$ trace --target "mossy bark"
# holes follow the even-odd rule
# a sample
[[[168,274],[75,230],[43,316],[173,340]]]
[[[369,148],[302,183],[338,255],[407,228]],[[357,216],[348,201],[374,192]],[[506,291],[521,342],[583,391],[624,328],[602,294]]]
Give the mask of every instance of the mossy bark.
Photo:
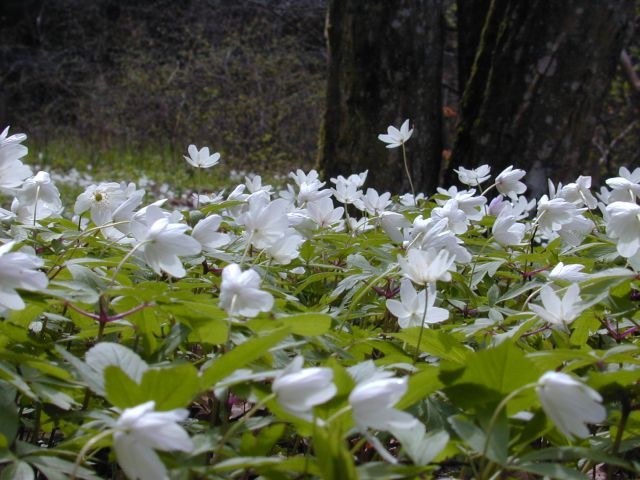
[[[475,166],[488,162],[495,173],[512,164],[530,171],[529,179],[538,192],[543,190],[546,177],[562,181],[574,180],[579,174],[596,174],[598,168],[587,156],[597,117],[615,71],[622,46],[630,28],[634,13],[634,0],[566,0],[558,1],[536,0],[492,0],[489,12],[461,105],[461,118],[453,153],[452,166]]]
[[[326,178],[369,170],[367,186],[398,193],[409,191],[409,184],[404,171],[401,149],[388,149],[376,137],[391,125],[398,127],[408,117],[415,132],[406,146],[413,182],[417,190],[432,193],[438,181],[442,156],[441,88],[443,33],[442,0],[401,0],[394,2],[379,0],[364,2],[360,0],[330,0],[327,18],[327,36],[329,55],[327,101],[320,141],[318,168]]]
[[[492,0],[457,0],[457,29],[458,51],[458,88],[459,92],[463,92],[466,84],[469,79],[476,54],[479,49],[481,36],[483,28],[487,25],[486,20],[489,16]]]

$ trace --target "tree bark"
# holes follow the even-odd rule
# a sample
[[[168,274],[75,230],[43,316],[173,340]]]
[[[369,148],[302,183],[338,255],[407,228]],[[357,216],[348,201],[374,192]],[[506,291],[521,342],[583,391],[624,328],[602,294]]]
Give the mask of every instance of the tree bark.
[[[475,166],[488,162],[495,173],[512,164],[533,173],[528,177],[535,187],[534,193],[541,192],[546,177],[562,181],[574,180],[580,173],[596,173],[598,167],[588,153],[597,116],[606,95],[634,14],[634,0],[565,0],[561,1],[529,0],[492,0],[489,15],[481,36],[480,45],[461,104],[461,118],[453,153],[452,166]]]
[[[482,31],[485,25],[491,5],[491,0],[457,0],[457,7],[458,73],[458,88],[459,92],[463,92],[471,74],[476,54],[479,48]]]
[[[408,117],[415,128],[413,136],[406,145],[408,159],[414,185],[418,191],[433,192],[438,182],[442,156],[441,92],[443,33],[442,0],[399,0],[395,2],[384,0],[367,1],[355,0],[330,0],[327,18],[327,37],[329,53],[329,66],[326,110],[320,135],[318,168],[326,178],[369,170],[367,185],[382,190],[389,190],[396,193],[409,191],[409,184],[404,171],[401,149],[388,149],[376,137],[391,125],[398,127]]]

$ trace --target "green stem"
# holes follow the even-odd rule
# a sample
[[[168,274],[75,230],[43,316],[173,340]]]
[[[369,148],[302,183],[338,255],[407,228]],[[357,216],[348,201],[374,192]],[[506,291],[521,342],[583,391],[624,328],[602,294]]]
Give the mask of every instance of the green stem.
[[[37,207],[39,199],[40,187],[39,183],[36,188],[36,194],[34,206],[33,225],[34,226],[36,225],[37,213]]]
[[[414,360],[414,365],[418,361],[420,354],[420,347],[423,334],[425,327],[425,322],[428,310],[429,300],[429,282],[425,286],[425,305],[421,323],[420,328],[416,349]]]
[[[405,147],[404,142],[402,144],[402,149],[403,159],[405,170],[410,186],[412,194],[414,199],[414,204],[415,202],[415,191],[410,172],[407,159]]]
[[[499,415],[503,409],[505,409],[508,403],[524,391],[537,385],[537,383],[529,383],[513,391],[500,402],[494,412],[490,420],[487,430],[484,447],[483,448],[482,456],[486,458],[487,452],[489,447],[491,436]],[[493,462],[489,462],[483,471],[480,478],[484,479],[487,478],[492,469]]]
[[[134,246],[123,258],[119,263],[116,268],[109,284],[108,285],[107,289],[110,289],[113,285],[121,269],[126,262],[141,246],[145,245],[149,241],[143,241]]]
[[[70,480],[75,480],[78,468],[83,459],[89,450],[94,447],[97,443],[107,436],[112,435],[116,430],[112,428],[99,433],[93,437],[85,444],[76,457],[73,469],[70,474]]]

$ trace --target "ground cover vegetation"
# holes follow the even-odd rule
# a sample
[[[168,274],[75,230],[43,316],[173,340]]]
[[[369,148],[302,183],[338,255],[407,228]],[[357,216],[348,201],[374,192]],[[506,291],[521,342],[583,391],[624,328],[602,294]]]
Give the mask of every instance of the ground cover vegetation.
[[[458,28],[490,2],[495,15],[515,15],[528,26],[543,4],[474,0],[426,2],[443,16],[408,15],[405,7],[381,17],[390,8],[387,2],[371,2],[366,19],[386,25],[367,48],[374,57],[381,33],[422,25],[416,37],[438,38],[436,84],[435,122],[405,117],[412,108],[420,110],[407,87],[404,103],[389,102],[373,127],[350,130],[343,147],[359,145],[372,155],[355,155],[342,149],[343,165],[325,178],[313,168],[327,73],[323,29],[326,2],[320,0],[236,1],[7,1],[0,4],[0,66],[0,125],[12,124],[0,134],[0,277],[0,479],[135,478],[262,478],[387,479],[391,478],[564,479],[638,478],[639,439],[640,170],[637,166],[637,46],[629,39],[605,104],[595,114],[587,163],[598,167],[557,184],[534,170],[483,161],[471,168],[455,154],[455,132],[470,118],[461,100],[465,60],[457,43],[480,32]],[[344,38],[359,28],[361,3],[331,1],[327,38]],[[352,108],[363,98],[379,112],[383,109],[365,93],[370,80],[346,95]],[[630,1],[618,12],[610,2],[596,6],[630,20]],[[422,157],[428,149],[440,167],[429,170]],[[533,64],[548,73],[556,60]],[[388,81],[392,68],[374,72]],[[398,66],[396,79],[412,77]],[[376,172],[365,170],[375,156]]]
[[[314,171],[293,171],[281,191],[253,176],[227,192],[201,191],[175,207],[169,198],[155,198],[133,183],[102,182],[88,186],[72,203],[64,204],[50,174],[29,167],[25,135],[4,130],[0,138],[0,185],[11,207],[2,211],[2,244],[0,248],[0,387],[1,397],[0,446],[3,478],[215,478],[568,478],[635,478],[638,474],[638,363],[640,236],[640,169],[622,169],[596,192],[585,175],[566,185],[548,184],[548,193],[537,199],[527,198],[524,171],[510,167],[497,173],[488,166],[458,170],[459,184],[427,196],[418,192],[395,196],[366,187],[367,171],[325,180]],[[216,169],[225,159],[211,149],[193,145],[184,150],[183,169]],[[371,140],[401,151],[415,136],[409,120]]]

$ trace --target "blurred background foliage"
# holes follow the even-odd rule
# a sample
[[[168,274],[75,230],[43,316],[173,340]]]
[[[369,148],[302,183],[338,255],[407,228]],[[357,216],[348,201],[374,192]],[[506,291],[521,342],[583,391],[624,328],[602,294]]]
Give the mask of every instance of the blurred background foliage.
[[[220,151],[228,168],[275,169],[279,170],[313,164],[324,93],[325,50],[323,35],[325,4],[323,0],[216,1],[162,0],[27,0],[5,0],[0,3],[0,73],[0,124],[11,124],[13,132],[25,131],[49,157],[68,148],[75,153],[85,152],[90,163],[119,151],[138,151],[179,162],[190,143]]]
[[[41,166],[49,168],[93,167],[94,172],[126,166],[131,169],[164,170],[169,177],[175,173],[189,144],[208,145],[223,156],[221,168],[208,176],[242,170],[263,173],[284,173],[293,168],[312,168],[316,159],[318,132],[324,108],[327,62],[324,28],[327,0],[3,0],[0,4],[0,125],[11,125],[13,132],[25,131],[30,137],[29,145]],[[599,156],[604,175],[613,175],[619,165],[638,165],[640,156],[639,87],[630,84],[628,72],[619,68],[593,140],[593,155]],[[444,111],[447,119],[443,154],[447,154],[456,127],[457,95],[454,83],[456,63],[452,57],[455,50],[455,0],[447,1],[447,44],[443,77]],[[627,50],[634,65],[640,60],[637,36],[631,38]]]

